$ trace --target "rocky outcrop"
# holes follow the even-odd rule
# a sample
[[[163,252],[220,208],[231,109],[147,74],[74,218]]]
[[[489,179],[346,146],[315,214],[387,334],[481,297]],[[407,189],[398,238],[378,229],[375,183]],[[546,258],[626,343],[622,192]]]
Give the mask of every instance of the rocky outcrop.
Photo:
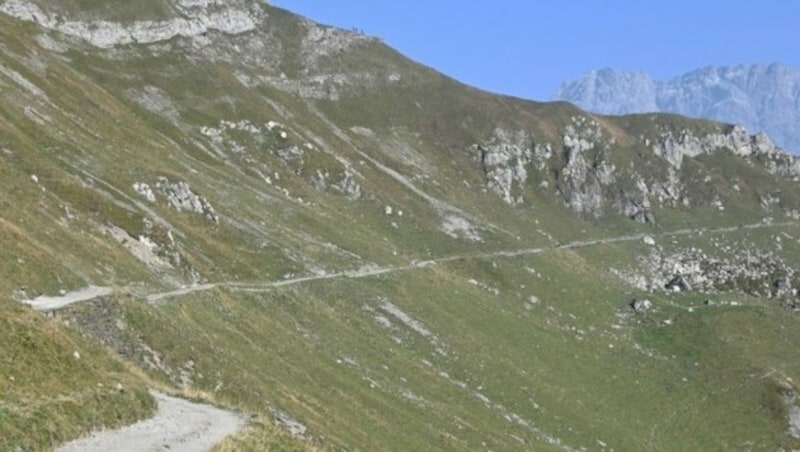
[[[671,166],[667,170],[662,180],[657,180],[653,181],[649,184],[642,180],[637,181],[637,186],[649,197],[656,201],[663,206],[675,207],[680,204],[688,206],[688,199],[684,196],[685,188],[682,183],[677,169]]]
[[[600,124],[592,119],[581,116],[572,118],[571,123],[563,131],[563,153],[565,160],[564,166],[558,170],[558,190],[571,210],[584,216],[596,218],[601,216],[605,205],[604,188],[614,183],[616,179],[614,166],[601,157],[602,152],[608,149],[613,140],[605,140]],[[510,131],[497,129],[492,137],[482,144],[472,146],[484,172],[487,188],[498,195],[508,205],[524,205],[523,193],[532,172],[538,172],[541,179],[540,188],[547,188],[550,184],[545,170],[549,167],[554,155],[553,146],[548,143],[536,143],[532,135],[524,131]]]
[[[156,198],[155,194],[152,189],[152,188],[149,184],[140,182],[133,183],[133,188],[139,195],[143,197],[148,201],[152,203],[156,202]]]
[[[523,184],[527,181],[528,176],[527,165],[531,162],[533,157],[532,144],[529,136],[524,132],[513,133],[502,130],[497,130],[494,137],[489,141],[481,145],[476,145],[475,149],[485,174],[487,187],[498,195],[508,204],[514,205],[523,203],[522,197],[519,193]]]
[[[795,269],[781,258],[761,249],[724,250],[729,257],[715,257],[694,247],[676,252],[666,253],[656,249],[648,255],[637,259],[636,269],[632,271],[611,270],[616,274],[629,283],[639,289],[655,292],[700,292],[735,291],[766,298],[790,299],[796,296],[800,276]]]
[[[741,126],[710,125],[705,129],[677,129],[660,124],[650,136],[640,135],[635,146],[648,148],[650,152],[639,151],[638,167],[636,159],[618,169],[612,162],[620,162],[613,153],[626,151],[616,143],[615,132],[604,127],[597,118],[576,114],[562,130],[560,153],[554,153],[552,144],[537,144],[533,135],[524,131],[513,132],[499,129],[483,143],[471,147],[484,172],[486,189],[498,195],[506,204],[519,206],[525,203],[524,193],[534,185],[545,191],[555,182],[556,193],[561,196],[569,208],[586,219],[600,219],[613,208],[618,214],[640,223],[656,223],[655,211],[659,208],[690,207],[694,205],[710,206],[723,211],[730,196],[723,193],[728,189],[711,184],[712,178],[706,177],[703,196],[699,196],[695,186],[687,186],[691,181],[682,180],[685,159],[722,152],[729,152],[746,164],[762,167],[773,174],[800,181],[800,160],[778,147],[763,133],[751,135]],[[740,192],[739,185],[732,184],[728,187],[733,194]]]
[[[473,146],[473,150],[480,162],[485,174],[487,188],[496,193],[509,205],[519,205],[525,203],[522,193],[529,176],[528,171],[529,165],[533,164],[535,169],[542,170],[553,154],[551,144],[535,144],[533,136],[524,131],[510,131],[497,129],[492,138],[482,144]]]
[[[209,220],[219,224],[219,218],[209,201],[205,198],[194,193],[186,182],[173,182],[164,177],[159,177],[154,187],[147,183],[143,182],[135,182],[132,187],[137,194],[151,203],[157,202],[157,194],[163,196],[169,207],[179,211],[187,211],[196,213],[202,215]]]
[[[181,181],[177,182],[173,182],[164,177],[159,177],[155,187],[161,195],[165,197],[167,202],[170,207],[178,211],[186,211],[195,213],[203,216],[214,223],[219,223],[219,218],[214,209],[207,199],[194,193],[186,182]]]
[[[178,36],[187,37],[199,36],[210,31],[216,31],[229,34],[238,34],[254,30],[261,22],[264,16],[263,9],[254,3],[250,4],[240,1],[234,2],[219,0],[177,0],[173,2],[177,12],[175,17],[159,21],[133,21],[124,23],[101,20],[78,20],[66,19],[44,10],[28,0],[5,0],[0,5],[0,12],[25,21],[34,22],[45,28],[81,39],[96,47],[107,48],[130,44],[148,44],[168,40]]]
[[[774,145],[765,134],[761,133],[751,136],[744,127],[734,126],[728,133],[712,133],[702,136],[697,136],[685,129],[677,135],[666,131],[652,147],[654,153],[665,159],[674,167],[679,169],[685,157],[696,157],[703,154],[709,154],[719,150],[726,149],[741,157],[747,157],[759,154],[768,155],[786,153]]]
[[[646,299],[634,299],[629,305],[632,310],[637,314],[645,314],[649,312],[653,309],[653,304],[650,300]]]
[[[336,183],[330,184],[329,180],[331,176],[329,172],[318,169],[310,178],[309,182],[313,187],[319,191],[325,191],[331,188],[340,193],[350,200],[355,200],[361,198],[361,186],[357,183],[353,174],[349,171],[345,170],[340,174],[339,179]]]
[[[773,370],[769,375],[773,378],[785,408],[785,414],[787,418],[788,427],[786,435],[796,440],[800,439],[800,397],[798,397],[798,389],[792,380],[784,375]]]
[[[332,186],[333,188],[341,193],[350,200],[355,200],[361,198],[361,186],[357,182],[353,174],[350,171],[346,170],[342,173],[340,180]]]
[[[598,218],[603,215],[605,200],[604,188],[613,184],[616,180],[615,166],[602,157],[603,151],[607,150],[609,143],[604,141],[602,129],[597,121],[583,117],[572,117],[572,123],[565,128],[563,136],[564,155],[566,162],[558,177],[558,187],[568,206],[577,213],[590,218]]]
[[[642,202],[629,198],[628,198],[620,201],[619,211],[622,215],[639,223],[644,223],[652,224],[656,222],[655,215],[651,207],[648,199],[646,197]]]
[[[682,275],[677,275],[668,282],[664,287],[667,291],[672,292],[686,292],[691,291],[692,287],[691,286]]]
[[[537,143],[532,135],[523,131],[514,132],[498,129],[491,138],[482,144],[472,147],[483,169],[487,188],[498,195],[509,205],[524,205],[523,192],[533,173],[540,179],[539,188],[545,189],[550,186],[548,169],[555,169],[557,174],[556,181],[558,192],[573,211],[587,218],[598,218],[602,216],[607,205],[616,205],[618,211],[623,215],[643,223],[654,223],[655,219],[649,200],[651,187],[640,180],[635,191],[613,198],[609,197],[608,189],[618,181],[618,171],[606,156],[615,142],[614,138],[607,139],[599,122],[591,117],[577,116],[564,128],[562,136],[562,149],[563,163],[561,167],[552,168],[554,154],[552,145]],[[680,189],[672,186],[676,178],[670,171],[671,179],[667,179],[663,184],[653,183],[651,189],[659,191],[658,199],[676,197]]]
[[[751,136],[743,126],[734,126],[727,132],[711,133],[699,136],[695,135],[688,130],[684,130],[679,133],[664,132],[655,143],[650,143],[648,139],[644,139],[645,143],[652,144],[652,149],[655,154],[667,160],[674,169],[680,169],[684,159],[720,151],[727,150],[751,163],[761,165],[772,174],[800,182],[800,157],[791,154],[774,144],[770,138],[763,132]],[[665,186],[666,194],[674,199],[675,190]]]
[[[764,160],[764,165],[767,170],[773,174],[791,179],[796,182],[800,181],[800,157],[783,153],[774,153]]]

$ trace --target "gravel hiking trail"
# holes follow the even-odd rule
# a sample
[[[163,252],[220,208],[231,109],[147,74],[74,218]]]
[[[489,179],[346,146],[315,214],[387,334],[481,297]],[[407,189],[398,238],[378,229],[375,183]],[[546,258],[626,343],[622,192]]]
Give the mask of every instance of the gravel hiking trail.
[[[226,437],[242,429],[245,425],[245,419],[237,414],[209,405],[192,402],[154,391],[152,393],[158,402],[158,409],[155,417],[115,430],[99,431],[87,437],[70,442],[56,449],[57,452],[148,452],[153,451],[188,452],[207,451]]]
[[[152,293],[146,296],[148,302],[153,303],[168,299],[220,288],[243,292],[264,292],[279,287],[290,286],[315,281],[340,278],[349,278],[354,279],[371,277],[390,273],[401,272],[424,268],[431,265],[469,259],[511,258],[557,250],[588,248],[601,245],[642,240],[646,237],[660,237],[665,238],[707,233],[712,234],[728,233],[740,230],[752,230],[766,228],[775,228],[800,224],[797,220],[783,222],[746,224],[735,226],[712,228],[691,228],[668,231],[636,234],[588,240],[578,240],[550,246],[496,251],[471,254],[460,254],[421,261],[413,261],[406,265],[368,268],[321,275],[313,275],[275,281],[255,282],[220,282],[201,284],[164,292]],[[39,297],[35,299],[21,301],[40,311],[57,310],[79,302],[89,301],[112,293],[112,288],[90,286],[89,287],[60,297]]]
[[[95,286],[89,286],[85,288],[59,296],[41,296],[31,300],[24,300],[23,303],[31,306],[35,309],[41,311],[46,311],[59,309],[79,302],[92,300],[99,297],[106,296],[112,293],[112,288]]]

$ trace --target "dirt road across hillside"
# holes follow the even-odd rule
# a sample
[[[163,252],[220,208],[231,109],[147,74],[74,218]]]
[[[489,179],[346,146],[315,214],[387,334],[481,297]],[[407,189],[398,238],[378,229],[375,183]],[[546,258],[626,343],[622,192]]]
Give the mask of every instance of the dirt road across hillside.
[[[159,451],[186,452],[207,451],[226,437],[242,429],[245,425],[245,421],[240,415],[208,405],[196,403],[154,392],[154,396],[158,402],[158,410],[154,417],[120,429],[97,432],[88,437],[71,442],[57,449],[56,452],[104,452],[108,451],[123,452]]]
[[[469,259],[508,258],[539,254],[550,251],[585,248],[607,244],[642,240],[647,236],[666,238],[696,234],[716,234],[748,229],[774,228],[798,224],[797,220],[777,223],[757,223],[730,227],[712,228],[684,229],[648,234],[636,234],[606,238],[568,242],[554,246],[457,255],[412,262],[407,265],[368,268],[328,274],[306,276],[283,280],[245,283],[241,282],[223,282],[202,284],[164,292],[147,294],[147,301],[153,303],[168,299],[221,288],[242,292],[264,292],[275,288],[329,279],[344,278],[357,279],[424,268],[432,265]],[[107,295],[111,292],[110,288],[89,287],[80,291],[59,297],[43,297],[23,302],[40,311],[48,311],[62,308],[78,302],[87,301]]]
[[[570,242],[552,246],[469,254],[462,254],[413,262],[406,265],[369,268],[329,274],[308,276],[282,280],[259,283],[225,282],[215,283],[193,286],[173,291],[151,294],[146,297],[149,302],[156,302],[167,299],[218,288],[225,288],[233,291],[248,292],[262,292],[279,287],[288,286],[315,281],[340,278],[349,278],[354,279],[370,277],[391,273],[420,269],[437,264],[470,259],[512,258],[528,255],[533,255],[556,250],[576,249],[623,242],[639,241],[649,236],[664,238],[706,233],[711,234],[727,233],[745,229],[753,229],[772,228],[798,224],[795,220],[778,223],[757,223],[730,227],[689,229],[683,229],[650,234],[643,233],[614,237]]]
[[[89,286],[83,289],[57,296],[41,296],[31,300],[24,300],[23,303],[29,305],[35,309],[41,311],[45,311],[56,310],[79,302],[92,300],[112,293],[112,289],[108,287]]]

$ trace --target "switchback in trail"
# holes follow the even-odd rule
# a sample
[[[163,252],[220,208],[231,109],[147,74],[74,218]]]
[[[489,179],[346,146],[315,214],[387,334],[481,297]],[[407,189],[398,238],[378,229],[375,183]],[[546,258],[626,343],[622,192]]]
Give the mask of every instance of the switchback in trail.
[[[125,452],[154,451],[191,452],[208,450],[228,436],[242,429],[245,425],[245,421],[240,415],[205,404],[196,403],[157,392],[152,392],[158,403],[158,410],[154,417],[119,429],[97,432],[88,437],[71,442],[57,449],[58,452],[104,452],[108,451]]]

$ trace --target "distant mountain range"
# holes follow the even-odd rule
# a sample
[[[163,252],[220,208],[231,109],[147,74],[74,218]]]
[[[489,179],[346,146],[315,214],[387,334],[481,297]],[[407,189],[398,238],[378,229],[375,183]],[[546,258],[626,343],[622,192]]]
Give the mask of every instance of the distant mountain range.
[[[716,120],[743,125],[753,132],[764,131],[778,144],[796,153],[800,152],[800,69],[791,68],[779,63],[766,65],[711,66],[695,70],[665,82],[655,80],[645,72],[624,71],[608,68],[590,71],[579,79],[564,83],[554,95],[554,99],[569,101],[587,110],[604,114],[622,114],[652,112],[667,112]]]

